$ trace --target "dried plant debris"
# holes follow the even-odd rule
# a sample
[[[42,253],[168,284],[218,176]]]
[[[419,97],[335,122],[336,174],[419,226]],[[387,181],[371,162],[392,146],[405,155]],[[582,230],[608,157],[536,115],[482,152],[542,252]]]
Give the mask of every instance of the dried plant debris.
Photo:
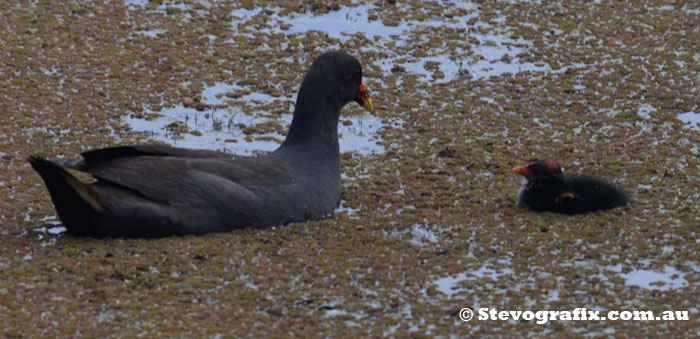
[[[679,115],[700,113],[699,6],[691,1],[668,5],[651,0],[578,2],[516,1],[293,1],[125,0],[91,4],[83,2],[0,2],[0,113],[0,240],[0,333],[6,337],[119,336],[326,336],[349,332],[367,336],[461,336],[474,335],[567,336],[571,333],[594,335],[697,337],[700,271],[697,238],[700,222],[700,131],[687,127]],[[233,152],[249,138],[279,143],[301,79],[312,58],[329,49],[344,49],[360,58],[381,126],[372,132],[383,151],[370,153],[343,151],[343,204],[330,219],[269,229],[154,240],[98,240],[64,236],[45,188],[24,160],[30,154],[69,156],[91,148],[159,140],[170,143],[220,133],[220,146]],[[631,207],[571,217],[527,211],[514,206],[520,180],[509,172],[514,165],[547,157],[558,158],[570,174],[585,170],[630,190]],[[668,322],[552,322],[460,321],[457,315],[462,307],[508,310],[570,310],[577,307],[607,310],[690,310],[690,321]],[[360,127],[358,106],[345,107],[342,127]],[[198,113],[165,122],[161,117],[179,104]],[[150,131],[136,130],[130,119],[161,123]],[[643,284],[633,281],[642,271],[660,275],[655,282]],[[317,29],[322,20],[337,20],[339,31]],[[227,113],[264,119],[241,125]],[[231,87],[210,98],[208,90],[219,83]],[[155,134],[167,132],[171,139],[158,139]]]

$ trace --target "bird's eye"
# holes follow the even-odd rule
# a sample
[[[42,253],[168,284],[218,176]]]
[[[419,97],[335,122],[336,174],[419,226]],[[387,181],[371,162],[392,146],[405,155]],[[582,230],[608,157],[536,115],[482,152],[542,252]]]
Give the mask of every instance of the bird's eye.
[[[361,74],[362,72],[360,68],[359,68],[354,71],[355,72],[349,73],[345,76],[346,80],[348,80],[352,78],[361,78]]]

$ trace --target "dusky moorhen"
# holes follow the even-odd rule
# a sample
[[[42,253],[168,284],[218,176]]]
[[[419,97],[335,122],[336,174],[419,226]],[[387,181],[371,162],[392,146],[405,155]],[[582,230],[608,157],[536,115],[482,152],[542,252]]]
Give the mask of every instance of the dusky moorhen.
[[[92,150],[82,153],[82,160],[46,160],[33,155],[28,160],[45,182],[59,216],[71,235],[96,237],[155,237],[228,231],[247,227],[262,228],[294,222],[324,218],[331,213],[340,202],[341,178],[337,127],[341,109],[352,100],[372,112],[372,101],[362,81],[362,69],[358,60],[347,53],[335,51],[322,54],[313,62],[300,87],[292,121],[287,137],[276,151],[257,157],[237,156],[217,151],[186,149],[160,145],[135,145]],[[91,174],[97,181],[87,185],[68,172],[66,168]]]
[[[628,205],[628,196],[622,191],[613,185],[592,177],[582,175],[569,177],[565,176],[559,164],[550,158],[530,163],[524,166],[513,168],[514,172],[525,177],[526,181],[518,194],[517,202],[519,206],[528,208],[534,211],[549,211],[571,215],[606,209]]]

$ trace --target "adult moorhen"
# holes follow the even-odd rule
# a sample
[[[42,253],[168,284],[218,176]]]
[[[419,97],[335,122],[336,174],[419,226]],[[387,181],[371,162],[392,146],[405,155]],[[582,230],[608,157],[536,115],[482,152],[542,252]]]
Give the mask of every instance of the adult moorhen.
[[[550,211],[572,215],[628,205],[628,196],[618,188],[598,179],[583,175],[570,177],[565,176],[559,165],[552,159],[545,160],[536,161],[524,166],[513,168],[514,172],[525,177],[526,181],[518,194],[517,202],[519,206],[528,208],[534,211]]]
[[[83,159],[50,161],[33,155],[28,160],[45,182],[60,218],[70,234],[95,237],[155,237],[228,231],[248,227],[263,228],[287,223],[324,218],[340,203],[341,179],[337,126],[341,109],[352,100],[372,112],[372,101],[362,82],[362,68],[357,59],[346,53],[336,51],[322,54],[313,62],[300,87],[292,121],[287,137],[276,151],[257,157],[237,156],[216,151],[184,149],[160,145],[136,145],[92,150],[81,154]],[[68,172],[66,168],[91,174],[97,181],[87,185]]]

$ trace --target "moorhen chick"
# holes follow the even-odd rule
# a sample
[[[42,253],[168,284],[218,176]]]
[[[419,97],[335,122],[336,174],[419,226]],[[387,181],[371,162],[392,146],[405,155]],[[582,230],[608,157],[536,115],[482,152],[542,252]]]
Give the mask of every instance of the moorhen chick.
[[[95,237],[157,237],[227,231],[249,227],[260,228],[327,217],[340,203],[341,179],[337,126],[341,109],[349,102],[355,101],[368,110],[372,111],[372,101],[362,82],[362,69],[358,60],[349,54],[336,51],[322,54],[312,64],[301,85],[288,135],[279,148],[273,152],[257,157],[238,156],[216,151],[186,149],[160,145],[135,145],[93,150],[82,153],[82,160],[46,160],[34,155],[27,160],[45,182],[59,216],[70,234]],[[65,170],[71,169],[91,174],[97,182],[86,184]]]
[[[530,163],[524,166],[513,168],[514,172],[525,177],[526,181],[518,194],[517,201],[518,206],[525,207],[537,212],[548,211],[572,215],[628,205],[628,197],[623,191],[613,185],[592,177],[582,175],[570,177],[565,176],[560,166],[553,159],[547,159]]]

